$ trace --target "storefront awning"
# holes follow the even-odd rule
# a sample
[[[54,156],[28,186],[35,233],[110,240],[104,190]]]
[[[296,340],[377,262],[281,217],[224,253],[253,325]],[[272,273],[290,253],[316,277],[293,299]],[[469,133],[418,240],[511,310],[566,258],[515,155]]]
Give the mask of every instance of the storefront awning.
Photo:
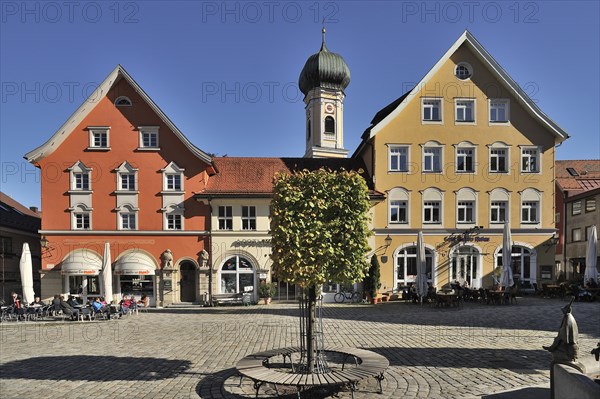
[[[96,252],[83,249],[81,250],[76,250],[70,253],[61,263],[61,275],[88,275],[95,276],[100,273],[102,266],[102,259]]]
[[[140,252],[131,252],[120,257],[115,264],[115,274],[120,275],[155,275],[156,264],[147,254]]]

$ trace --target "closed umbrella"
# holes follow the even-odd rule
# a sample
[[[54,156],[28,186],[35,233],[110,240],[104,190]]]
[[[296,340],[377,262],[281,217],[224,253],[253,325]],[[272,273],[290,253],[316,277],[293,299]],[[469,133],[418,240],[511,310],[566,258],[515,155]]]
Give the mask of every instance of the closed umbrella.
[[[586,265],[584,277],[584,283],[587,283],[590,279],[596,281],[598,277],[597,266],[597,233],[596,226],[592,225],[588,238],[588,242],[586,256]]]
[[[514,286],[512,269],[511,264],[512,242],[509,222],[507,221],[504,226],[503,238],[502,255],[502,271],[500,281],[500,286],[505,288]]]
[[[111,302],[113,298],[112,285],[112,272],[111,261],[110,246],[108,242],[105,243],[104,252],[102,270],[102,278],[104,289],[104,296],[107,303]]]
[[[417,254],[416,258],[417,266],[416,287],[416,291],[422,303],[423,297],[427,295],[427,284],[426,265],[426,261],[425,248],[423,238],[423,233],[419,230],[417,241]]]
[[[25,242],[23,245],[22,253],[19,266],[20,266],[20,271],[22,287],[23,297],[24,303],[27,304],[34,302],[35,298],[33,287],[33,278],[32,261],[30,249],[28,243]]]

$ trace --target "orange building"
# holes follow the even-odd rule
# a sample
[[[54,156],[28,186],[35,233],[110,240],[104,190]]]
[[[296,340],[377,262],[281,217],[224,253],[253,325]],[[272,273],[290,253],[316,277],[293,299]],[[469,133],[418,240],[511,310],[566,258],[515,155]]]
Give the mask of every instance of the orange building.
[[[149,295],[151,305],[163,305],[174,302],[199,300],[206,275],[201,274],[202,262],[206,262],[206,253],[202,252],[208,245],[209,208],[193,199],[193,192],[203,191],[209,175],[216,173],[210,156],[193,145],[119,64],[113,71],[47,142],[25,155],[26,159],[41,169],[41,201],[44,212],[41,233],[49,242],[42,255],[42,296],[47,299],[58,293],[80,295],[84,297],[104,295],[105,290],[101,276],[105,242],[110,244],[114,296],[117,300],[121,294]],[[167,248],[172,255],[165,255]]]

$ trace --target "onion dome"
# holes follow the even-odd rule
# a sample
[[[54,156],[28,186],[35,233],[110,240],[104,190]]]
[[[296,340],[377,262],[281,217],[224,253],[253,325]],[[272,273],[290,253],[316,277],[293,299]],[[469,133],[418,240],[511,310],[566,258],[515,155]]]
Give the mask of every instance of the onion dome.
[[[305,96],[312,88],[319,87],[337,90],[343,90],[350,84],[350,72],[348,67],[342,56],[336,53],[330,52],[325,45],[325,28],[322,29],[322,45],[319,52],[310,56],[306,62],[299,78],[299,88]]]

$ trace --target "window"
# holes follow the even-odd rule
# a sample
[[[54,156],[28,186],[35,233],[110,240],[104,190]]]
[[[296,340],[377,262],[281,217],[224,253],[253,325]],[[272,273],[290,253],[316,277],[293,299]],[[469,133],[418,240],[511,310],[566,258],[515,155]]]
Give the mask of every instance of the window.
[[[457,166],[457,172],[474,172],[474,152],[475,152],[473,148],[457,148],[457,161],[456,159]]]
[[[182,230],[182,215],[180,214],[167,214],[167,230]]]
[[[325,119],[325,134],[331,135],[335,135],[335,121],[333,117],[331,116],[327,116]]]
[[[441,99],[422,99],[422,120],[426,122],[442,122],[442,111],[441,113],[442,104]]]
[[[492,148],[490,151],[490,172],[499,173],[504,173],[508,172],[508,155],[507,157],[508,150],[504,149]]]
[[[490,219],[491,217],[490,223],[504,223],[507,219],[507,208],[508,202],[504,201],[496,201],[491,203],[491,214]]]
[[[408,172],[408,166],[409,146],[390,146],[388,150],[389,152],[389,170],[391,171]]]
[[[588,240],[590,236],[592,231],[593,225],[589,225],[591,226],[587,226],[585,232],[585,238],[583,238],[587,241]]]
[[[233,229],[232,206],[219,206],[218,211],[218,220],[219,230],[231,230]]]
[[[432,201],[428,202],[424,202],[424,218],[423,223],[433,224],[437,224],[441,223],[440,210],[440,202],[436,201]]]
[[[139,127],[140,135],[140,148],[145,149],[158,149],[159,145],[159,127]]]
[[[474,100],[455,100],[455,117],[456,122],[475,122],[475,104]]]
[[[596,210],[596,199],[594,198],[590,198],[585,200],[585,211],[588,212],[592,212]]]
[[[392,200],[394,201],[390,201],[390,223],[408,223],[407,215],[408,205],[407,201]]]
[[[528,173],[534,173],[539,172],[539,150],[536,148],[523,148],[521,155],[521,172]]]
[[[126,230],[136,230],[137,226],[136,225],[136,214],[132,212],[124,212],[120,214],[121,218],[121,229]]]
[[[463,62],[461,62],[456,66],[455,71],[455,75],[458,79],[462,80],[466,80],[472,76],[472,68],[470,64]]]
[[[89,180],[89,173],[85,172],[86,173],[74,173],[74,182],[75,180],[74,188],[77,190],[82,190],[86,191],[90,189]]]
[[[127,191],[134,191],[136,190],[135,181],[135,174],[131,173],[121,173],[120,176],[121,183],[120,186],[120,190]]]
[[[109,127],[103,127],[101,128],[89,128],[90,136],[90,140],[89,147],[92,149],[109,149]]]
[[[514,245],[511,249],[511,263],[514,276],[519,278],[522,283],[522,286],[530,286],[536,282],[536,266],[537,258],[534,252],[530,249],[525,247]],[[500,250],[495,254],[496,259],[495,261],[496,267],[502,267],[502,251]]]
[[[424,147],[423,154],[424,159],[423,160],[423,172],[441,172],[442,170],[441,147]]]
[[[521,221],[523,223],[539,223],[538,216],[538,207],[539,203],[536,201],[527,201],[522,203],[521,211],[522,216]]]
[[[75,224],[75,229],[80,230],[86,230],[90,229],[90,214],[86,212],[76,212],[75,214],[74,212]]]
[[[395,279],[397,287],[416,281],[417,269],[416,257],[417,251],[416,245],[400,249],[395,256],[396,274]],[[433,266],[434,254],[432,250],[428,248],[425,248],[426,273],[428,281],[433,283]]]
[[[509,106],[509,101],[505,99],[489,99],[489,119],[490,123],[504,123],[508,122]]]
[[[256,230],[256,206],[242,206],[242,230]]]
[[[582,241],[582,237],[581,232],[582,234],[581,228],[574,228],[576,229],[572,229],[572,242]]]
[[[132,104],[131,100],[128,97],[124,96],[120,96],[115,100],[114,104],[118,107],[123,106],[131,106]]]
[[[174,191],[181,191],[182,187],[181,182],[181,175],[179,174],[168,174],[166,175],[167,185],[167,190]]]
[[[221,268],[220,277],[220,293],[255,292],[255,272],[253,267],[249,260],[238,256],[234,256],[226,261]]]
[[[582,206],[581,201],[576,201],[572,203],[572,215],[577,215],[581,214],[581,208]]]
[[[474,201],[458,201],[457,218],[457,223],[474,223]]]

